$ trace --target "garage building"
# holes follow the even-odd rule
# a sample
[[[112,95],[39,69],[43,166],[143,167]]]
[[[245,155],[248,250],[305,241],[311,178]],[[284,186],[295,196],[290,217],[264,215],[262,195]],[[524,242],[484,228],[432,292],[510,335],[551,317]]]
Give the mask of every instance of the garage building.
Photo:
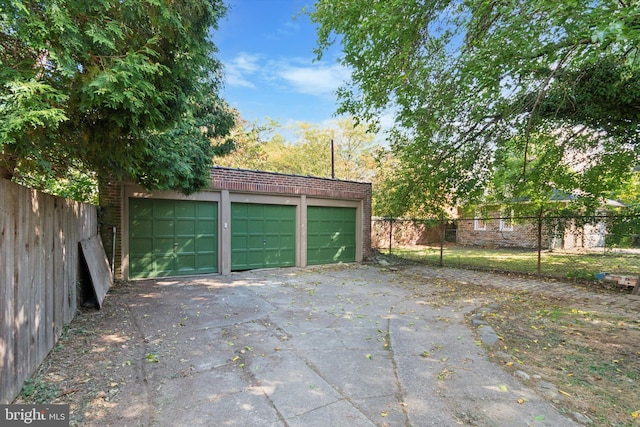
[[[214,167],[211,171],[210,187],[201,192],[188,196],[173,192],[150,193],[135,184],[109,183],[101,185],[101,205],[103,209],[101,234],[108,257],[115,267],[115,277],[120,279],[176,276],[211,273],[227,274],[233,271],[270,267],[302,266],[343,262],[359,262],[370,253],[371,184],[358,182],[237,169]]]

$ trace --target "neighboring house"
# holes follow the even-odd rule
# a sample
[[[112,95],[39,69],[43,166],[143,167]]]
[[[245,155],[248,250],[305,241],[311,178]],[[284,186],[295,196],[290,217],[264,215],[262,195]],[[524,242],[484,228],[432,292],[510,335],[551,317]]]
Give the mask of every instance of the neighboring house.
[[[538,240],[538,222],[536,218],[516,218],[512,209],[506,210],[496,206],[482,206],[482,213],[476,212],[473,219],[459,219],[458,224],[456,242],[461,245],[476,246],[526,248],[537,248]],[[577,249],[600,248],[605,247],[606,225],[603,221],[593,224],[577,225],[574,219],[568,219],[562,228],[558,226],[551,229],[543,223],[541,237],[541,247],[551,249]],[[607,199],[602,210],[603,216],[607,208],[624,207],[622,203]],[[554,200],[560,203],[567,203],[573,200],[573,196],[556,196]]]
[[[499,208],[487,208],[484,214],[477,213],[473,219],[459,219],[457,222],[456,243],[467,246],[509,247],[530,248],[537,248],[537,223],[523,220],[514,221],[512,211],[507,214],[501,212]],[[548,246],[548,239],[545,233],[543,236],[542,246]]]

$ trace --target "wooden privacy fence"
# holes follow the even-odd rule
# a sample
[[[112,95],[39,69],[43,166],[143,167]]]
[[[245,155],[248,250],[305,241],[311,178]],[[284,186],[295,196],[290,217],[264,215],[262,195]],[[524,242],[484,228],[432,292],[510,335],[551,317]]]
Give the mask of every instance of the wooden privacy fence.
[[[0,178],[0,404],[10,403],[20,391],[25,380],[31,376],[53,347],[63,331],[63,327],[73,319],[77,306],[77,284],[80,278],[80,261],[79,242],[97,234],[97,210],[95,206],[80,203],[49,195],[20,186]]]

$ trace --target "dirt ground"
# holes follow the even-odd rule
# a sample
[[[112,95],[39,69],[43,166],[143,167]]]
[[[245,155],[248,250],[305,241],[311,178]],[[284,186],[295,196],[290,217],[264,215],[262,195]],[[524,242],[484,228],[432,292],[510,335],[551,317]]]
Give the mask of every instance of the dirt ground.
[[[476,312],[497,331],[500,342],[488,352],[491,360],[520,379],[523,383],[536,388],[557,407],[567,412],[584,414],[586,418],[579,420],[588,425],[609,426],[627,426],[640,425],[640,318],[637,312],[601,306],[588,306],[574,299],[520,291],[505,292],[504,288],[482,287],[469,287],[459,282],[442,281],[429,284],[440,288],[441,304],[447,305],[465,298],[472,299],[482,298],[483,304]],[[624,297],[630,293],[630,289],[583,284],[584,291]],[[554,390],[550,392],[539,386],[544,378],[553,378]],[[469,326],[473,327],[473,313],[468,318]],[[485,306],[492,310],[482,311]]]
[[[497,345],[487,346],[478,340],[477,345],[485,348],[490,360],[526,386],[534,389],[562,413],[571,414],[573,419],[585,425],[620,426],[640,425],[640,318],[637,311],[600,306],[586,305],[573,297],[552,297],[522,289],[468,281],[461,269],[458,280],[430,278],[423,272],[432,268],[413,264],[394,263],[379,269],[380,274],[403,278],[400,282],[412,284],[417,296],[423,291],[429,306],[454,311],[465,307],[467,325],[475,334],[478,324],[489,324],[499,336]],[[170,337],[173,330],[177,334],[185,321],[205,313],[185,304],[176,315],[177,321],[170,325],[158,325],[157,334],[142,335],[140,325],[146,319],[134,316],[128,300],[137,287],[135,283],[117,283],[109,292],[102,310],[87,308],[81,310],[33,377],[28,380],[15,403],[69,403],[71,408],[71,425],[97,425],[95,420],[105,420],[120,395],[128,394],[133,387],[149,387],[145,379],[151,367],[171,355]],[[193,368],[175,361],[171,377],[191,377]],[[625,298],[624,290],[587,287],[583,291]],[[240,364],[254,348],[236,349],[235,362]],[[493,275],[491,280],[503,282],[516,281],[512,276]],[[137,416],[145,426],[152,424],[151,414]],[[435,347],[423,351],[423,357],[430,357],[439,350]],[[483,425],[471,420],[460,424]],[[453,373],[441,371],[442,379]],[[140,395],[141,405],[147,397]],[[137,406],[133,403],[130,410],[135,411]]]

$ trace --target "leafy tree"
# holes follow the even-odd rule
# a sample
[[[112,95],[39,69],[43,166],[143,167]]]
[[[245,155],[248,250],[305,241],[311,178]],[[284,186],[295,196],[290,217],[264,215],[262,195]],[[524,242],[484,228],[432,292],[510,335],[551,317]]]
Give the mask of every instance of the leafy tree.
[[[64,173],[64,177],[57,176],[53,173],[47,174],[37,174],[21,175],[17,182],[27,187],[41,190],[47,193],[81,202],[94,204],[95,205],[99,204],[98,183],[96,173],[79,170],[75,167],[71,165]]]
[[[584,153],[569,153],[564,151],[565,146],[558,144],[555,137],[545,134],[534,134],[529,136],[529,143],[524,143],[516,138],[507,142],[496,151],[492,181],[488,183],[483,202],[510,204],[516,203],[522,214],[544,211],[559,211],[558,200],[571,201],[566,207],[583,215],[592,214],[602,206],[603,198],[609,194],[608,190],[619,186],[621,182],[610,182],[614,180],[623,181],[630,175],[630,170],[622,172],[616,177],[604,173],[600,175],[600,179],[593,179],[587,175],[594,172],[593,168],[583,167],[580,163],[588,160]],[[579,197],[581,193],[575,193],[576,188],[584,193],[601,197]],[[522,173],[526,168],[527,174]]]
[[[150,0],[43,0],[0,0],[0,149],[0,175],[5,178],[17,177],[25,180],[34,175],[49,177],[65,176],[70,169],[96,173],[99,177],[134,180],[152,189],[174,189],[189,193],[205,184],[212,155],[230,148],[230,143],[212,146],[211,139],[228,133],[233,124],[233,118],[225,104],[217,95],[221,77],[221,65],[213,58],[216,48],[210,38],[210,31],[226,11],[221,0],[166,2]]]
[[[630,179],[625,181],[623,186],[615,193],[611,197],[615,199],[620,201],[628,206],[633,205],[637,206],[640,211],[640,164],[632,170]]]
[[[284,145],[279,152],[281,154],[276,158],[272,157],[271,161],[276,162],[279,166],[279,171],[287,171],[291,173],[303,175],[308,175],[320,177],[331,177],[331,146],[330,141],[334,139],[335,133],[334,129],[324,127],[304,122],[298,122],[294,130],[298,140],[292,143]]]
[[[235,111],[235,126],[231,131],[229,137],[233,142],[233,150],[222,156],[219,156],[214,159],[215,164],[221,166],[259,170],[267,170],[268,154],[265,149],[265,144],[271,139],[281,139],[282,137],[277,131],[279,124],[272,120],[268,119],[265,123],[249,122],[241,118],[239,112]]]
[[[368,127],[360,123],[356,123],[352,117],[346,117],[337,120],[337,128],[334,135],[335,167],[335,174],[336,178],[347,180],[364,181],[371,181],[374,177],[374,163],[372,153],[374,146],[373,142],[375,137],[374,133],[370,132]]]
[[[372,210],[374,216],[391,217],[399,217],[404,215],[413,216],[412,212],[398,208],[401,206],[406,206],[405,198],[411,196],[410,186],[410,182],[398,179],[398,172],[400,169],[400,163],[390,150],[385,150],[380,147],[375,154],[376,173],[372,187]],[[420,217],[419,214],[414,217]]]
[[[614,197],[625,204],[625,208],[620,210],[620,215],[616,218],[612,218],[607,225],[607,247],[640,247],[640,165],[634,169],[631,177]]]
[[[286,141],[284,129],[277,123],[270,120],[263,124],[249,123],[239,120],[231,135],[234,142],[234,150],[227,155],[216,159],[216,165],[265,170],[276,172],[323,177],[331,177],[331,161],[330,140],[334,140],[335,175],[337,179],[369,181],[375,176],[373,157],[371,153],[374,135],[367,132],[367,128],[361,124],[356,124],[352,118],[345,118],[337,121],[336,126],[328,127],[299,121],[293,129],[295,141]]]
[[[318,26],[318,57],[337,40],[343,45],[342,64],[352,69],[352,80],[338,90],[339,113],[349,113],[369,123],[388,113],[395,114],[395,124],[390,134],[391,148],[399,163],[394,182],[400,210],[437,211],[448,205],[481,199],[500,162],[516,154],[522,159],[517,175],[509,177],[510,193],[521,193],[531,190],[531,181],[538,180],[539,189],[545,182],[554,181],[562,191],[579,191],[582,197],[596,200],[613,191],[639,158],[640,98],[640,2],[609,0],[573,0],[569,1],[533,0],[524,2],[482,1],[391,0],[364,2],[357,0],[317,0],[311,18]],[[575,174],[562,167],[539,169],[550,166],[536,146],[551,149],[548,161],[555,155],[557,163],[571,168]]]

